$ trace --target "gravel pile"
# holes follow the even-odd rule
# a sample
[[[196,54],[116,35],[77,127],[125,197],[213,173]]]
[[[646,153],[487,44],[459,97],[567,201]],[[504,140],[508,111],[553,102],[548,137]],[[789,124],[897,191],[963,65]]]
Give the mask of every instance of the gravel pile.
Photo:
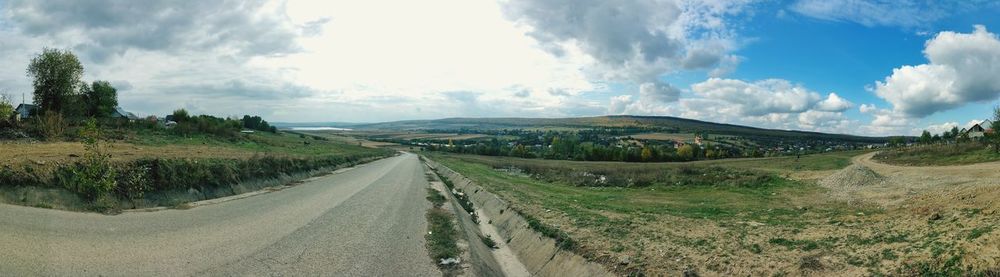
[[[819,181],[820,185],[828,187],[860,187],[880,184],[886,180],[885,177],[862,165],[853,164]]]

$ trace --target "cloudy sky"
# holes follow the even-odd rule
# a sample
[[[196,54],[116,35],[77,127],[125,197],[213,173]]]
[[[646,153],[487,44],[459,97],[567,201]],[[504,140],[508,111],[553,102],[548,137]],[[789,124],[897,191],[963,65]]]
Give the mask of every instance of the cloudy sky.
[[[46,46],[74,51],[84,63],[86,80],[109,80],[120,89],[119,102],[126,109],[141,114],[165,114],[177,108],[221,116],[258,114],[274,122],[366,122],[453,117],[561,117],[617,114],[664,115],[763,127],[870,135],[915,134],[924,128],[936,132],[986,117],[1000,97],[1000,3],[988,1],[861,0],[803,0],[781,1],[723,0],[583,0],[263,1],[0,0],[0,90],[18,100],[32,89],[24,71],[30,58]]]

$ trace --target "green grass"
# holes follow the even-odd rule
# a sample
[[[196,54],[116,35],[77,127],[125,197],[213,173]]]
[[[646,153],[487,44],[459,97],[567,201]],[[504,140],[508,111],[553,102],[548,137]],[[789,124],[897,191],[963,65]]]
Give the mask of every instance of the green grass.
[[[442,207],[444,203],[446,203],[447,199],[442,194],[438,193],[438,191],[432,188],[427,188],[428,196],[425,198],[429,201],[436,207]]]
[[[887,150],[880,152],[874,156],[875,160],[891,164],[903,165],[920,166],[961,165],[996,161],[1000,161],[1000,154],[989,148],[984,144],[976,143],[961,143],[963,144],[946,145],[942,144],[893,149]]]
[[[475,181],[491,191],[518,202],[563,212],[574,220],[574,224],[581,227],[601,227],[604,233],[617,236],[620,231],[607,226],[628,226],[631,219],[611,219],[603,214],[607,212],[625,215],[664,214],[701,219],[729,219],[736,218],[758,220],[766,223],[783,224],[796,224],[795,219],[803,212],[787,202],[788,197],[806,195],[821,190],[817,186],[774,177],[758,179],[764,182],[750,186],[703,185],[693,186],[679,186],[671,184],[653,184],[640,188],[602,187],[582,187],[566,181],[550,180],[545,181],[525,175],[511,174],[498,171],[492,166],[481,163],[483,157],[435,154],[431,158]],[[564,164],[564,172],[574,172],[601,167],[603,163],[583,163],[560,161],[520,160],[527,162],[539,162],[554,166]],[[663,171],[655,165],[645,164],[622,164],[627,166],[642,167],[654,171]],[[625,172],[629,168],[613,168]],[[667,168],[675,165],[663,164]],[[494,158],[503,160],[508,158]]]
[[[440,193],[432,189],[428,189],[428,199],[436,199],[431,201],[437,206],[432,208],[427,211],[426,216],[428,223],[428,233],[425,237],[428,251],[435,264],[441,266],[440,260],[450,258],[456,258],[462,253],[456,242],[460,236],[454,222],[452,214],[439,207],[437,199],[445,198]],[[439,203],[443,204],[443,200]]]

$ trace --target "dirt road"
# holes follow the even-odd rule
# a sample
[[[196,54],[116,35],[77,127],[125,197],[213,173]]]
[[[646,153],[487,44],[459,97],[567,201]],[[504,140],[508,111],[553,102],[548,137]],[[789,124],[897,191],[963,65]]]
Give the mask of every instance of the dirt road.
[[[42,209],[0,204],[0,271],[11,276],[147,276],[151,275],[188,276],[192,275],[223,276],[241,275],[434,276],[441,274],[427,256],[423,234],[427,232],[424,214],[429,205],[424,198],[428,185],[417,157],[411,153],[364,165],[349,171],[310,180],[293,188],[237,200],[183,210],[130,213],[113,216]]]

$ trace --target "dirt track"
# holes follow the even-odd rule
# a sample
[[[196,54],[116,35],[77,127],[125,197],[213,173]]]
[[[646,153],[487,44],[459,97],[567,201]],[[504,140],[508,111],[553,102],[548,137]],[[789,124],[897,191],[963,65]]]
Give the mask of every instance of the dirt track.
[[[835,197],[854,202],[858,201],[888,208],[914,204],[919,205],[942,206],[966,204],[974,206],[995,207],[994,201],[1000,196],[1000,162],[995,162],[956,166],[900,166],[884,164],[871,160],[875,153],[868,153],[853,158],[853,163],[864,166],[885,177],[883,181],[860,187],[831,187],[831,194]]]

